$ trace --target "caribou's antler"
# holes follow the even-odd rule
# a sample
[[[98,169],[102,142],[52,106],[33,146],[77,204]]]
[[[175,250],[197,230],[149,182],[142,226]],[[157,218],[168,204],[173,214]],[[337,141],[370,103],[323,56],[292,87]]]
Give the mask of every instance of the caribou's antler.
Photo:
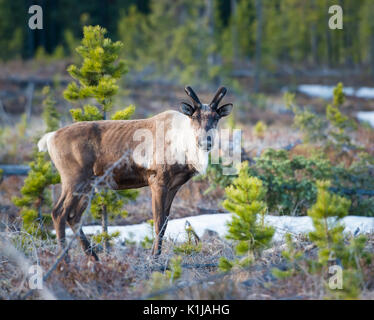
[[[192,101],[194,106],[196,107],[200,107],[201,105],[201,103],[199,99],[196,94],[190,86],[186,86],[185,89],[186,94],[190,97]]]
[[[227,91],[228,90],[224,87],[220,87],[217,91],[211,103],[210,102],[210,106],[212,109],[216,109],[218,106],[220,102],[225,95]]]

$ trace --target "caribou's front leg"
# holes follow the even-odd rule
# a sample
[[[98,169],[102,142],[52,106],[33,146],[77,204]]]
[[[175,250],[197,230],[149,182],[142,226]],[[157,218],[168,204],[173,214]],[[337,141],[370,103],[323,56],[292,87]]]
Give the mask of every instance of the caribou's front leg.
[[[152,197],[152,206],[156,237],[153,246],[152,254],[157,256],[161,254],[162,244],[163,237],[167,226],[167,221],[170,211],[171,206],[175,195],[181,186],[174,186],[173,188],[169,188],[165,186],[157,185],[151,185]]]
[[[162,246],[162,240],[167,224],[167,219],[166,204],[168,189],[166,186],[163,186],[156,184],[151,185],[152,197],[152,208],[155,231],[156,236],[153,244],[152,255],[160,255]]]

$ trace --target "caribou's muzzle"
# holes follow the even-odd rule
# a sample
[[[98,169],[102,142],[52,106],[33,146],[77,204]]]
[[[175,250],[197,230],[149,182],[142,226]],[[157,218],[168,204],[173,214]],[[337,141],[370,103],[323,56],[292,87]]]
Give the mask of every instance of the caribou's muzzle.
[[[212,149],[213,145],[213,138],[209,135],[201,137],[199,137],[198,142],[198,144],[199,148],[205,151],[210,151]]]

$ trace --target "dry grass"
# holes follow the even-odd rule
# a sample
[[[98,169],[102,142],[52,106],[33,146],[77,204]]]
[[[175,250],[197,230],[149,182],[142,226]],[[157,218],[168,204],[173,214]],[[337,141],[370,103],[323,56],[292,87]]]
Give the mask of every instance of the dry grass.
[[[322,279],[303,271],[290,278],[279,280],[272,273],[273,268],[285,269],[285,262],[281,255],[284,245],[278,244],[264,251],[263,255],[248,269],[235,269],[229,274],[220,273],[215,265],[222,256],[233,258],[234,254],[231,244],[214,234],[206,234],[202,239],[202,251],[182,258],[182,277],[173,283],[165,281],[163,289],[154,291],[150,279],[154,271],[165,271],[171,258],[175,256],[173,249],[176,244],[170,239],[165,239],[162,256],[155,260],[150,255],[150,251],[136,245],[115,245],[108,255],[100,254],[100,262],[94,263],[86,258],[78,246],[73,246],[69,253],[70,263],[61,262],[45,284],[52,296],[57,299],[137,299],[150,298],[173,299],[312,299],[324,299],[326,295]],[[44,271],[49,269],[56,259],[56,244],[54,239],[38,240],[29,235],[10,231],[1,233],[1,237],[8,238],[21,255],[27,259],[29,265],[39,263]],[[28,281],[22,268],[12,259],[4,253],[4,248],[0,246],[0,299],[17,299],[28,291]],[[361,296],[362,299],[374,299],[374,263],[364,268],[366,284]],[[304,237],[298,237],[296,242],[298,250],[303,250],[308,257],[316,257],[317,251]],[[374,254],[374,235],[370,235],[367,246]],[[36,290],[27,299],[41,299],[45,298]]]

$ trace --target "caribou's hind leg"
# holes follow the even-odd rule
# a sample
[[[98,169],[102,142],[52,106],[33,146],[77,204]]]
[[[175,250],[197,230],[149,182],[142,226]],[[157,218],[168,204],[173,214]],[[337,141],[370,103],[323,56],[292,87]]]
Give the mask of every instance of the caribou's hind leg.
[[[71,192],[62,187],[62,193],[58,201],[54,207],[52,213],[52,218],[55,229],[60,252],[62,252],[65,248],[66,243],[65,230],[67,218],[69,214],[74,207],[77,201],[77,199],[73,196]],[[66,253],[65,262],[69,260],[68,256]]]
[[[72,229],[79,232],[79,238],[84,251],[88,255],[93,257],[97,262],[98,257],[91,247],[89,242],[84,234],[82,230],[77,230],[77,226],[83,213],[87,206],[87,201],[86,197],[89,189],[89,183],[83,185],[81,181],[79,184],[69,183],[69,187],[62,185],[62,193],[52,212],[52,217],[59,245],[61,252],[64,248],[66,243],[65,236],[66,221]]]
[[[67,221],[73,232],[78,232],[80,243],[84,253],[95,261],[99,261],[99,259],[96,253],[91,244],[84,233],[82,229],[82,226],[78,231],[79,223],[84,212],[87,207],[87,199],[84,198],[86,197],[81,197],[74,211],[74,216],[69,216]]]

